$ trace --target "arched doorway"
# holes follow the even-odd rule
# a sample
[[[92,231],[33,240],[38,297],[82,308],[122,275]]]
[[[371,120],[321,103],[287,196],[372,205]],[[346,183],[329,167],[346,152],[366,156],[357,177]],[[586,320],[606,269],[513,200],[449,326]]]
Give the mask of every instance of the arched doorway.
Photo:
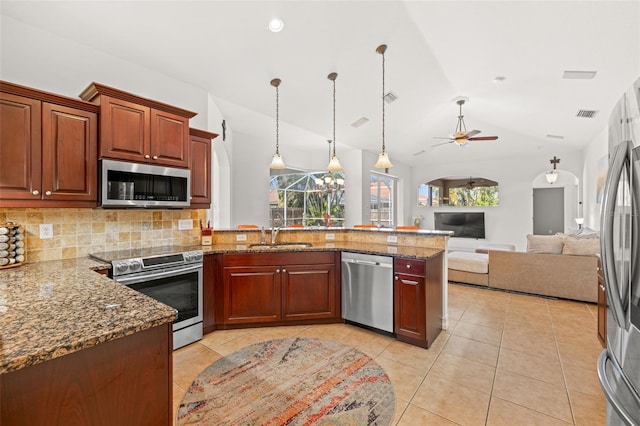
[[[533,211],[532,216],[534,234],[544,235],[553,234],[558,232],[567,233],[577,229],[575,218],[581,217],[582,211],[579,196],[579,180],[577,176],[570,172],[558,169],[558,180],[552,184],[546,182],[545,173],[536,176],[532,182]]]

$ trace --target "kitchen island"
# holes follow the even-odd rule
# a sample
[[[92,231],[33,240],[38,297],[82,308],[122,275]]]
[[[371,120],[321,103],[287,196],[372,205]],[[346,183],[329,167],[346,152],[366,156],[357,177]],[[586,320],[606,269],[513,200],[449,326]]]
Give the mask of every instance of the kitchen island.
[[[172,335],[171,324],[176,314],[175,310],[113,281],[93,271],[107,266],[85,258],[32,263],[0,271],[0,424],[14,425],[63,424],[145,424],[170,425],[172,420]]]

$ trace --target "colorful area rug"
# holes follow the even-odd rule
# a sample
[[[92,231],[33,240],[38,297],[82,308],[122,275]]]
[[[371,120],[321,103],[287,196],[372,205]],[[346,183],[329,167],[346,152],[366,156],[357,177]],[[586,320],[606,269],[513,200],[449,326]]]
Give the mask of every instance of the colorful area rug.
[[[394,417],[395,399],[393,387],[385,371],[368,356],[354,348],[337,342],[310,338],[287,338],[267,341],[243,348],[213,363],[196,378],[185,395],[177,413],[177,425],[353,425],[390,425]]]

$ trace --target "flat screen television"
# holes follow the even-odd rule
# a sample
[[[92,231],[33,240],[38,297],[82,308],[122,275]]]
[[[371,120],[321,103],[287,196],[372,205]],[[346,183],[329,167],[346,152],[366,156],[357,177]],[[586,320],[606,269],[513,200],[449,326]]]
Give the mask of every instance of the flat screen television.
[[[434,212],[435,225],[435,229],[438,230],[453,231],[454,233],[451,237],[485,239],[485,233],[484,212]]]

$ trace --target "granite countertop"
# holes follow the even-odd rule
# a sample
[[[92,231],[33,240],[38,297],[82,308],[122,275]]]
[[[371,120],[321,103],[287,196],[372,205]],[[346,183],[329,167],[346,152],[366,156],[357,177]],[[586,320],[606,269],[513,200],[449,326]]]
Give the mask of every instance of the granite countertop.
[[[286,244],[305,244],[303,243],[282,243],[282,248],[274,249],[250,248],[251,244],[218,244],[210,246],[202,246],[203,254],[208,254],[225,253],[223,254],[242,253],[260,253],[281,252],[286,251],[293,252],[316,251],[346,251],[382,255],[386,255],[410,258],[422,258],[427,259],[444,252],[444,249],[413,246],[378,244],[355,242],[317,243],[314,242],[310,247],[301,247],[289,248]]]
[[[177,315],[174,309],[95,272],[95,269],[107,268],[111,265],[84,258],[28,263],[16,268],[0,270],[0,374],[14,371],[150,328],[173,321]]]

